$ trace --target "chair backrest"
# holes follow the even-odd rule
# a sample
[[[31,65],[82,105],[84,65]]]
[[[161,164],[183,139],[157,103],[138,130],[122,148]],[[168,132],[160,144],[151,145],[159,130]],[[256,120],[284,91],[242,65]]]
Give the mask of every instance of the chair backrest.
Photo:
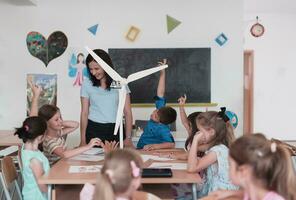
[[[7,188],[9,186],[13,181],[17,180],[17,171],[12,158],[9,156],[5,156],[1,162],[1,166],[4,182]]]
[[[14,194],[15,190],[16,190],[19,196],[19,199],[22,200],[22,195],[17,180],[18,182],[18,176],[16,168],[13,160],[12,157],[8,156],[5,156],[1,161],[1,170],[0,177],[6,199],[9,200],[13,199]],[[8,188],[13,188],[12,192],[10,192]]]

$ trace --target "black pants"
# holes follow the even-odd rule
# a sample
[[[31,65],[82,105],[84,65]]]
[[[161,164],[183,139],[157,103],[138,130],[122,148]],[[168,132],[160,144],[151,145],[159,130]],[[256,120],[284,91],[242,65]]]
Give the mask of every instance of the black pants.
[[[104,142],[105,140],[110,141],[115,141],[119,142],[119,129],[117,135],[115,135],[113,134],[115,126],[115,123],[99,123],[89,120],[88,119],[88,124],[86,130],[86,143],[88,144],[91,139],[94,138],[99,138]],[[124,133],[123,131],[123,134],[125,140],[125,130],[123,127]]]

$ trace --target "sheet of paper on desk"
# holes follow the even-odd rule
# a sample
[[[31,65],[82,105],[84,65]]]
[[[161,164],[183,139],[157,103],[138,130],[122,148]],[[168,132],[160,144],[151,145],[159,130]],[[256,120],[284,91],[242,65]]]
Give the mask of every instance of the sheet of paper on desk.
[[[159,161],[168,161],[173,160],[173,159],[162,157],[161,157],[154,155],[144,155],[142,154],[141,156],[144,162],[145,162],[150,159],[152,160]]]
[[[99,161],[104,160],[104,156],[102,155],[89,155],[82,154],[69,158],[72,160],[87,161],[92,161],[96,162]]]
[[[104,150],[101,148],[92,148],[84,152],[83,153],[83,154],[90,155],[95,155],[104,153]]]
[[[168,168],[178,170],[186,170],[187,168],[187,163],[173,163],[155,162],[151,164],[148,168]]]
[[[89,166],[70,166],[69,171],[69,173],[91,173],[100,172],[100,171],[102,167],[102,165],[91,165]]]

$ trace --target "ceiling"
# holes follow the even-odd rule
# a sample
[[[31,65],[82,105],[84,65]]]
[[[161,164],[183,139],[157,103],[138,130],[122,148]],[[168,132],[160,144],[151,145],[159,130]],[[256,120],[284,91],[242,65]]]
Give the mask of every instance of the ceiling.
[[[18,6],[35,6],[37,5],[37,1],[39,0],[0,0],[0,4],[8,4]]]
[[[245,14],[254,13],[283,13],[296,14],[296,0],[243,0],[244,2],[244,12]],[[35,6],[45,0],[0,0],[0,4],[3,3],[19,6]]]

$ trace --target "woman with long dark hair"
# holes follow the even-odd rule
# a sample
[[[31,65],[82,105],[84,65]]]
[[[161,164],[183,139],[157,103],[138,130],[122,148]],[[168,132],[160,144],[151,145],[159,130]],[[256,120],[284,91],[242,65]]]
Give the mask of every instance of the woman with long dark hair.
[[[86,64],[90,79],[85,79],[81,88],[81,127],[81,146],[87,143],[93,138],[99,138],[103,141],[119,141],[119,134],[113,136],[113,133],[115,126],[117,111],[119,98],[118,93],[118,89],[112,88],[110,87],[113,80],[103,69],[95,60],[89,53],[86,59]],[[131,139],[132,121],[132,116],[130,100],[130,96],[131,95],[127,94],[124,108],[125,124],[125,135],[124,144],[127,146],[133,146]],[[111,59],[109,55],[103,50],[99,49],[95,49],[94,52],[111,67],[113,68],[113,64]]]

